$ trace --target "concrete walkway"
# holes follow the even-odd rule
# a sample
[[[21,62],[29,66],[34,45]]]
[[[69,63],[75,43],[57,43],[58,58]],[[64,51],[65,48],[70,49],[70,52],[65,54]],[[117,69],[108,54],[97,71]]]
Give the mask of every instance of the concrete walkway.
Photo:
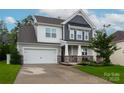
[[[92,75],[82,72],[77,69],[76,69],[71,66],[67,66],[56,64],[46,64],[44,65],[23,65],[15,81],[16,84],[102,84],[105,83],[103,84],[111,83],[107,81]]]

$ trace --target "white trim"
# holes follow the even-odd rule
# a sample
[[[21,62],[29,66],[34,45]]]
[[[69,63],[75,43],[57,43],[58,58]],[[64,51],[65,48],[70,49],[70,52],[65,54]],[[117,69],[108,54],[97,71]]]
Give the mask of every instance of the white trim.
[[[88,31],[84,31],[84,41],[89,41],[89,32]],[[86,37],[87,37],[87,38],[86,39]]]
[[[74,26],[68,25],[68,27],[74,29],[87,30],[93,30],[90,28],[86,27]]]
[[[53,39],[53,38],[56,39],[57,37],[57,33],[55,28],[46,27],[45,30],[45,37],[48,38],[49,38]],[[47,36],[47,34],[50,34],[50,36],[48,37]],[[55,37],[53,37],[53,35],[54,33],[55,35]],[[47,32],[48,30],[49,28],[49,32]],[[53,30],[54,30],[54,31],[53,32]],[[55,30],[55,33],[54,32]]]
[[[69,48],[68,44],[65,44],[65,56],[68,56],[69,55],[68,46]]]
[[[23,51],[25,49],[53,49],[57,50],[57,48],[47,48],[35,47],[23,47]]]
[[[78,56],[81,56],[82,55],[82,51],[80,50],[82,50],[81,45],[78,45]]]
[[[63,41],[65,38],[65,28],[64,24],[62,29],[63,35]]]
[[[47,50],[55,50],[56,52],[56,62],[57,64],[57,60],[58,48],[47,48],[35,47],[22,47],[22,52],[24,57],[24,51],[25,49],[29,49],[40,50],[46,49]],[[24,63],[24,62],[23,61],[23,63]],[[43,64],[44,64],[44,63],[43,62]]]
[[[57,27],[61,27],[62,29],[62,25],[51,24],[47,23],[41,23],[37,22],[38,25],[50,26]]]
[[[32,17],[34,21],[34,24],[37,23],[37,20],[35,16],[33,15]]]
[[[85,14],[83,10],[78,10],[78,11],[73,14],[73,15],[68,18],[63,22],[62,23],[62,24],[66,24],[68,22],[77,15],[79,15],[83,17],[86,21],[92,28],[96,28],[96,27],[93,23],[88,16],[88,15]]]
[[[77,30],[76,31],[76,40],[83,40],[83,31]],[[81,37],[80,39],[78,36],[79,34]]]
[[[58,46],[59,48],[60,44],[61,43],[49,43],[51,44],[42,42],[40,43],[27,43],[21,42],[17,42],[17,45],[38,45],[43,46],[41,45],[52,46]]]
[[[74,40],[74,39],[75,33],[74,35],[75,31],[76,30],[73,30],[69,29],[69,39]],[[73,33],[73,39],[71,36]]]

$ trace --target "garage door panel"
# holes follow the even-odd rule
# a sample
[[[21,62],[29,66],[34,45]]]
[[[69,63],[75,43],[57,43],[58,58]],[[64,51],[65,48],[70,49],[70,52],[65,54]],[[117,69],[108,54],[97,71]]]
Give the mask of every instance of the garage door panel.
[[[56,49],[24,49],[24,64],[42,64],[45,63],[43,64],[47,63],[45,64],[50,63],[57,63],[57,60]]]

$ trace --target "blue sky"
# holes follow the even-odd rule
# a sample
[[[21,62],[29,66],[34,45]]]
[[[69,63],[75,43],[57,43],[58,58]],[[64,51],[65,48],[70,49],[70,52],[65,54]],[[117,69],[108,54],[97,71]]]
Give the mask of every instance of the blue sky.
[[[68,17],[76,11],[78,10],[70,9],[72,10],[66,9],[61,10],[59,9],[0,9],[0,20],[4,20],[6,22],[7,26],[7,27],[10,31],[15,25],[16,20],[21,20],[27,16],[30,15],[40,15],[45,16],[56,17],[61,16],[62,18],[66,18]],[[112,26],[109,33],[112,33],[112,31],[120,30],[124,30],[124,10],[108,9],[90,9],[86,10],[85,8],[84,12],[86,12],[98,28],[101,28],[103,24],[112,24]]]

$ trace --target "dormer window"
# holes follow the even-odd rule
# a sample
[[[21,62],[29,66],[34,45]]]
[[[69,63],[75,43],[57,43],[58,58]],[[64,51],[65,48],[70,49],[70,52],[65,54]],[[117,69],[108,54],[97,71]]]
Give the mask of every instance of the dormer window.
[[[46,37],[51,38],[56,38],[56,29],[48,28],[46,28],[46,34],[45,32],[46,36]]]

